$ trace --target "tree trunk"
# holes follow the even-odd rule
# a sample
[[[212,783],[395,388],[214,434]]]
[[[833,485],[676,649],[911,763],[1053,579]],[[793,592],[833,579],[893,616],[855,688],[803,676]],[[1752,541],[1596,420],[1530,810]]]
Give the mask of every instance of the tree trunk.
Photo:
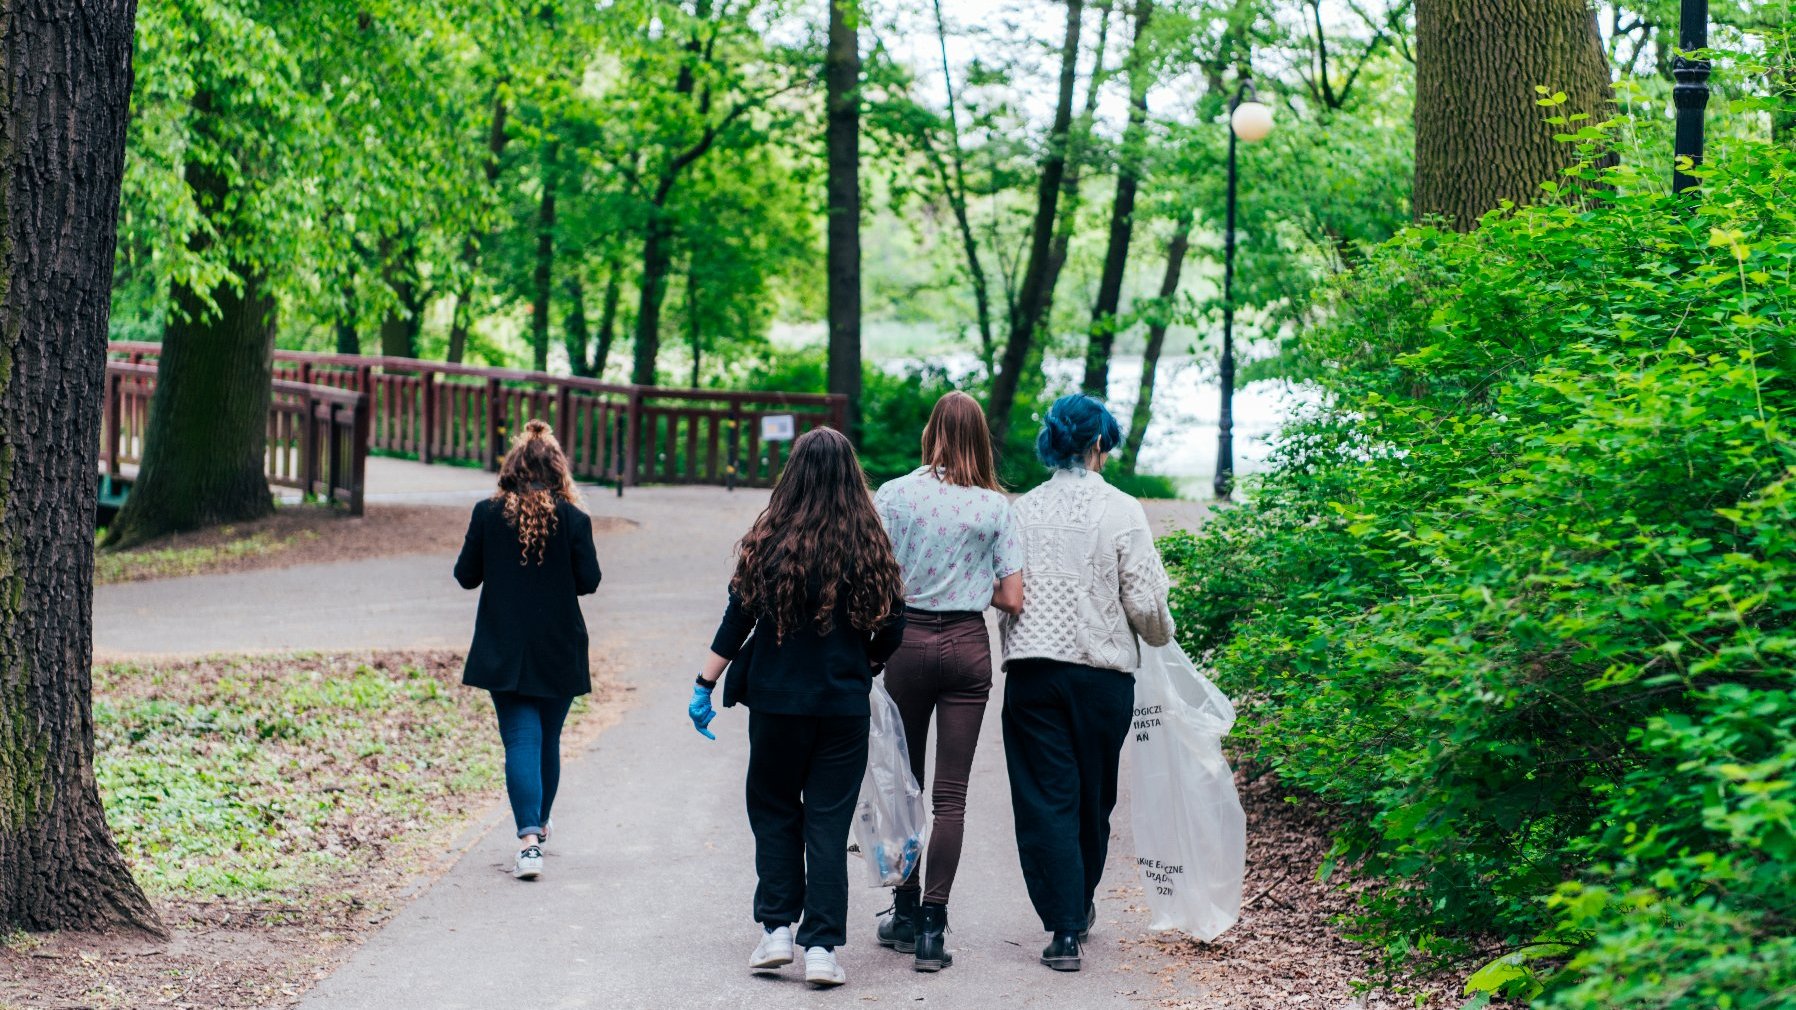
[[[1130,108],[1118,163],[1116,189],[1110,221],[1107,251],[1092,316],[1082,388],[1099,397],[1107,396],[1110,360],[1114,344],[1116,323],[1132,235],[1133,218],[1147,115],[1147,97],[1151,76],[1144,39],[1153,13],[1153,0],[1138,0],[1134,35],[1129,62]]]
[[[578,377],[590,377],[594,374],[588,357],[590,340],[583,285],[579,277],[575,276],[569,279],[567,287],[569,303],[565,321],[564,340],[572,374]]]
[[[1122,457],[1122,468],[1131,475],[1137,472],[1139,454],[1152,418],[1152,408],[1159,362],[1180,283],[1183,263],[1188,251],[1191,219],[1188,215],[1180,223],[1169,244],[1166,267],[1159,295],[1159,305],[1148,330],[1148,337],[1143,357],[1141,378]]]
[[[602,378],[606,368],[615,332],[621,294],[620,269],[614,264],[609,270],[602,311],[597,346],[593,354],[590,374],[596,378]]]
[[[1470,230],[1482,215],[1507,199],[1522,204],[1536,199],[1541,182],[1554,179],[1578,157],[1573,145],[1554,141],[1553,134],[1566,130],[1545,123],[1547,115],[1585,113],[1601,120],[1611,101],[1609,68],[1602,49],[1593,9],[1587,0],[1418,0],[1416,7],[1416,163],[1414,211],[1418,221],[1442,217],[1456,230]],[[1552,112],[1537,105],[1536,85],[1567,93],[1569,101]]]
[[[1044,160],[1032,230],[1030,255],[1018,298],[1017,309],[1006,341],[1001,370],[994,381],[987,421],[1000,448],[1003,444],[1022,375],[1035,339],[1047,293],[1045,288],[1059,196],[1066,167],[1067,141],[1070,130],[1083,4],[1081,0],[1067,0],[1067,20],[1062,52],[1057,106]]]
[[[382,268],[384,281],[392,292],[396,303],[384,314],[379,329],[382,356],[417,358],[417,339],[421,326],[423,305],[413,258],[415,254],[408,244],[397,254],[390,254],[391,240],[382,240],[383,251],[387,252]]]
[[[702,330],[698,288],[696,276],[689,263],[686,279],[685,304],[687,319],[688,338],[691,356],[691,367],[689,388],[699,388],[702,362]]]
[[[38,930],[134,927],[160,935],[163,927],[133,879],[107,827],[92,768],[94,752],[90,678],[93,522],[104,369],[132,67],[135,2],[48,1],[0,6],[0,285],[0,549],[0,749],[0,926]]]
[[[545,144],[541,177],[541,191],[537,224],[537,244],[534,275],[532,314],[532,345],[534,370],[546,373],[547,365],[554,257],[555,252],[554,237],[556,218],[556,197],[558,144],[552,140]]]
[[[860,217],[861,203],[859,172],[860,114],[858,31],[860,12],[857,0],[831,0],[825,68],[826,91],[827,207],[828,392],[847,397],[847,434],[858,443],[860,435],[860,407],[862,382]]]
[[[357,292],[353,272],[345,283],[340,294],[341,302],[335,324],[335,336],[337,354],[357,355],[361,353],[357,314]]]
[[[940,0],[933,0],[933,4],[946,97],[946,111],[950,136],[949,165],[939,169],[960,236],[974,295],[982,363],[989,381],[995,371],[995,340],[993,329],[989,287],[968,210],[965,157],[958,125],[958,112],[947,45],[945,23]]]
[[[470,324],[470,301],[480,257],[479,236],[471,233],[465,237],[461,254],[464,276],[457,291],[446,356],[450,364],[463,362]],[[502,152],[508,140],[506,129],[508,109],[502,92],[495,94],[487,142],[487,157],[484,167],[484,176],[490,190],[495,184],[500,171]]]
[[[639,385],[655,385],[658,358],[660,313],[665,296],[672,255],[671,244],[671,226],[661,214],[660,208],[654,208],[656,215],[650,222],[645,235],[642,255],[643,263],[638,312],[635,330],[632,382]]]
[[[107,538],[108,547],[124,547],[170,533],[266,516],[274,510],[265,472],[268,416],[271,399],[276,302],[261,271],[244,262],[231,262],[240,284],[221,283],[210,291],[211,302],[184,283],[176,282],[162,342],[139,475]],[[189,162],[185,175],[203,213],[222,206],[230,195],[227,179],[211,167]],[[198,230],[190,241],[200,250],[213,240]]]
[[[1081,205],[1081,186],[1083,170],[1089,158],[1096,112],[1102,86],[1106,78],[1106,59],[1110,18],[1115,4],[1107,1],[1101,8],[1092,69],[1088,79],[1082,110],[1075,120],[1067,142],[1067,163],[1054,237],[1050,251],[1045,286],[1046,293],[1041,314],[1044,319],[1051,319],[1058,281],[1069,255],[1070,242],[1077,225]]]

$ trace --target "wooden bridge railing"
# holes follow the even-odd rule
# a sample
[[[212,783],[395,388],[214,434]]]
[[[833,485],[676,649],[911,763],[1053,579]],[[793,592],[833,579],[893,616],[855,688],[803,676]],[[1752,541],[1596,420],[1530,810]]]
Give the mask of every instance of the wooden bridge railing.
[[[841,396],[768,392],[733,392],[624,385],[534,372],[464,366],[416,359],[276,351],[276,380],[365,394],[370,398],[367,448],[415,457],[425,462],[452,462],[496,468],[513,432],[532,417],[554,425],[576,478],[629,484],[670,483],[771,486],[784,463],[785,443],[761,441],[762,419],[775,415],[791,415],[795,435],[824,424],[843,427],[847,400]],[[112,353],[136,364],[155,360],[160,348],[154,343],[113,343]]]
[[[303,494],[346,506],[351,515],[363,513],[371,398],[358,391],[276,379],[273,385],[267,428],[266,472],[270,484],[300,490]],[[100,462],[107,474],[117,477],[125,465],[141,464],[147,431],[149,407],[156,383],[157,366],[139,361],[108,361]]]

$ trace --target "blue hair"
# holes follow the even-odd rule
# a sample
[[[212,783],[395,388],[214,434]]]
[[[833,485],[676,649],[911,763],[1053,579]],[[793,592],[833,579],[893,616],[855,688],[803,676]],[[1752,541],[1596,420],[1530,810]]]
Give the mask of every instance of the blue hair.
[[[1095,442],[1101,452],[1110,452],[1122,442],[1123,436],[1118,422],[1100,401],[1085,393],[1063,396],[1056,400],[1043,418],[1042,427],[1036,442],[1037,457],[1050,468],[1071,469],[1082,466],[1087,453]]]

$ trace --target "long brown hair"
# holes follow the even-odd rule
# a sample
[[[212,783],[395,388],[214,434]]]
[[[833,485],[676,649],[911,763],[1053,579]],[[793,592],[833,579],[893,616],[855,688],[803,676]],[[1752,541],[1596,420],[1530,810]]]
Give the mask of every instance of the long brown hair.
[[[737,564],[730,586],[752,613],[772,616],[777,640],[810,620],[823,635],[833,630],[839,595],[846,592],[849,619],[854,629],[870,634],[903,607],[903,580],[888,537],[874,507],[865,475],[848,438],[833,429],[821,426],[800,436],[765,508],[739,544]]]
[[[493,497],[502,504],[504,517],[517,532],[522,548],[521,564],[529,562],[533,553],[537,564],[542,563],[548,540],[557,525],[557,501],[579,505],[579,497],[573,483],[566,458],[549,425],[536,418],[526,423],[502,461],[497,491]]]
[[[921,454],[923,464],[937,469],[946,482],[955,485],[1001,491],[996,475],[990,431],[983,410],[973,397],[962,391],[949,391],[937,401],[921,436]]]

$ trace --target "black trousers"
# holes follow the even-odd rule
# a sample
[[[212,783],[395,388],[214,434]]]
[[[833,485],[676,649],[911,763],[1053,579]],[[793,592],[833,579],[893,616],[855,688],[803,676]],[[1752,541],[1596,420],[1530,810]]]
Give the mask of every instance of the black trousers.
[[[754,919],[767,927],[800,923],[795,940],[801,947],[835,947],[845,944],[848,903],[847,842],[867,761],[869,716],[801,716],[766,713],[751,709],[748,728],[750,751],[746,790],[748,815],[755,838],[758,882],[754,900]]]
[[[1082,930],[1106,862],[1110,832],[1110,817],[1116,803],[1120,754],[1132,723],[1134,686],[1131,674],[1048,660],[1017,660],[1008,665],[1002,722],[1019,852],[1027,890],[1046,931]]]

